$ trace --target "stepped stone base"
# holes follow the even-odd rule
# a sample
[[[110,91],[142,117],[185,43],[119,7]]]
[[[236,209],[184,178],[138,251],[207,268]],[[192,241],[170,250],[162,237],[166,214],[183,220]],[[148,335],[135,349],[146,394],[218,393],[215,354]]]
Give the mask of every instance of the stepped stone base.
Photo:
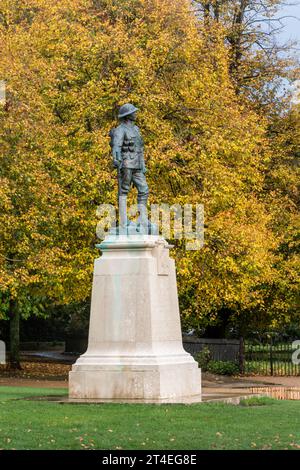
[[[191,355],[184,351],[182,344],[175,267],[175,261],[169,257],[169,246],[165,240],[157,235],[109,235],[100,246],[103,255],[95,260],[88,349],[73,366],[69,376],[69,397],[73,399],[98,400],[140,400],[157,402],[168,400],[179,402],[195,396],[196,401],[201,401],[201,372]]]

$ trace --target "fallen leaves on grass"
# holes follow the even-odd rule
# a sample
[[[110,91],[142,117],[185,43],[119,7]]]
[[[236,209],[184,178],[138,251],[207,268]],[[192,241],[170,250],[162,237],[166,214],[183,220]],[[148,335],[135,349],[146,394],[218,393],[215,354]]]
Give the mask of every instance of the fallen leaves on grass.
[[[300,444],[294,443],[290,443],[289,445],[294,448],[299,449],[300,449]]]
[[[52,363],[42,362],[29,362],[25,361],[21,363],[22,370],[11,370],[7,369],[6,365],[0,365],[0,377],[15,378],[15,377],[22,378],[47,379],[55,378],[56,379],[67,379],[68,373],[71,369],[71,365],[65,364]]]

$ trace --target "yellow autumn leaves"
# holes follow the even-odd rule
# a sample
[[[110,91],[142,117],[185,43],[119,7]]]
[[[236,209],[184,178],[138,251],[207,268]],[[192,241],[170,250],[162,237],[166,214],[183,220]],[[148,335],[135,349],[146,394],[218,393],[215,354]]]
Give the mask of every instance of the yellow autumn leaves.
[[[216,321],[219,309],[227,308],[233,319],[241,312],[259,312],[261,323],[267,310],[277,313],[293,310],[294,296],[289,296],[288,305],[283,291],[273,307],[270,293],[278,283],[282,286],[282,273],[278,269],[282,236],[278,231],[266,175],[281,186],[285,178],[294,178],[284,164],[269,172],[269,161],[276,161],[278,148],[270,144],[267,119],[254,111],[236,95],[229,71],[229,55],[221,25],[206,26],[193,15],[189,0],[64,0],[49,2],[45,0],[20,0],[1,3],[0,41],[1,45],[0,78],[6,80],[8,107],[0,112],[1,173],[0,202],[1,206],[0,277],[2,291],[14,296],[24,291],[47,296],[57,302],[81,301],[89,297],[93,259],[97,253],[95,249],[96,207],[101,203],[116,203],[116,176],[111,166],[108,131],[115,124],[117,106],[130,100],[141,109],[138,123],[145,138],[151,203],[204,203],[207,226],[204,247],[200,252],[186,252],[181,245],[176,250],[181,311],[184,318],[192,323]],[[282,269],[295,269],[295,259],[291,265]],[[291,292],[287,284],[284,292]]]

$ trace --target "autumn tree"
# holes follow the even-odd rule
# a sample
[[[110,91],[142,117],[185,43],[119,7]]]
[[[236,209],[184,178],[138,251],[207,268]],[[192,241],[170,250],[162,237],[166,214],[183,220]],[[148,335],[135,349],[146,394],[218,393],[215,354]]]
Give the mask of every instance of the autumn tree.
[[[89,297],[96,238],[96,207],[101,203],[116,203],[117,181],[112,169],[108,133],[115,122],[117,106],[129,101],[140,107],[139,124],[145,137],[149,187],[154,189],[150,203],[204,203],[207,228],[203,250],[187,252],[183,242],[176,241],[179,293],[182,316],[185,324],[217,324],[224,313],[232,319],[242,318],[245,326],[257,311],[257,324],[264,325],[272,321],[273,304],[266,300],[264,286],[270,286],[276,276],[277,251],[281,242],[272,226],[273,213],[263,197],[272,149],[269,142],[267,120],[244,104],[232,80],[230,53],[226,44],[226,27],[213,23],[208,27],[195,16],[189,0],[53,0],[2,1],[0,9],[0,25],[1,50],[0,75],[7,83],[7,106],[1,110],[1,235],[0,248],[1,264],[0,271],[2,310],[12,321],[13,363],[17,364],[18,315],[38,314],[48,302],[67,303],[84,301]]]
[[[264,113],[272,113],[280,111],[286,106],[286,100],[283,99],[284,91],[287,92],[286,83],[297,78],[299,62],[294,52],[296,44],[291,41],[283,42],[278,38],[280,32],[284,29],[286,16],[282,12],[282,8],[286,3],[282,0],[212,0],[208,1],[193,0],[196,13],[209,27],[212,22],[221,25],[225,30],[225,43],[228,48],[230,55],[229,67],[231,76],[237,92],[242,94],[242,99],[247,99],[248,103]]]
[[[44,35],[50,30],[56,28],[56,21],[68,11],[67,2],[61,10],[58,3],[51,9],[41,2],[1,2],[1,75],[7,83],[7,106],[1,110],[1,266],[0,271],[2,307],[2,315],[7,315],[10,320],[11,367],[19,368],[19,324],[20,316],[43,313],[48,302],[68,302],[88,297],[89,291],[94,240],[94,226],[89,218],[94,211],[94,197],[101,197],[96,184],[91,183],[96,170],[91,159],[87,157],[88,142],[83,138],[75,141],[70,130],[62,125],[58,128],[57,110],[50,101],[49,90],[58,85],[56,74],[60,72],[49,61],[45,48],[51,48],[56,37]],[[60,24],[65,27],[60,32],[62,41],[67,32],[68,19]],[[44,23],[56,12],[51,26]]]
[[[282,116],[272,122],[269,131],[272,153],[265,180],[266,203],[270,208],[272,215],[272,229],[279,241],[278,247],[276,251],[277,259],[276,269],[277,276],[268,294],[273,300],[273,310],[277,311],[276,317],[280,326],[289,322],[300,323],[299,312],[300,299],[299,295],[300,267],[300,253],[299,249],[300,233],[300,218],[299,214],[300,200],[300,155],[299,151],[300,145],[300,109],[299,104],[295,104]]]

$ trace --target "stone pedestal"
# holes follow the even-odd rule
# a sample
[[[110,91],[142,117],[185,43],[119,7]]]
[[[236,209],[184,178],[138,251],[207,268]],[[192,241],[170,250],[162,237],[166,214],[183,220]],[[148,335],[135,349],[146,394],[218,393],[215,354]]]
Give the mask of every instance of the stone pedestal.
[[[182,344],[176,280],[175,263],[169,256],[169,246],[163,238],[155,235],[114,236],[110,234],[100,246],[103,255],[95,260],[88,347],[86,353],[81,356],[73,366],[69,376],[69,398],[74,399],[101,400],[125,400],[162,402],[169,399],[179,402],[188,397],[201,399],[201,372],[191,355],[184,351]]]

